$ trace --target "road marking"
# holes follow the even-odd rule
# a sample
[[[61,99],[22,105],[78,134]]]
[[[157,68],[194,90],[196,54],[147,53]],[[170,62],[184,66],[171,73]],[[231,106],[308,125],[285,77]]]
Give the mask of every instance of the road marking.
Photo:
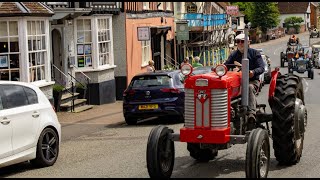
[[[278,48],[274,51],[274,55],[276,55],[276,51],[280,48]]]
[[[303,80],[305,83],[306,85],[306,89],[305,87],[304,93],[306,93],[307,92],[309,87],[308,88],[308,83],[305,79],[304,77]]]

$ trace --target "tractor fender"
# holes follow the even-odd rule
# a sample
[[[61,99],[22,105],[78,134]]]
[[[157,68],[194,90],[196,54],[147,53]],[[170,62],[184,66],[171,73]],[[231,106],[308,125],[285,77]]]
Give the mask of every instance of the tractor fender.
[[[282,75],[281,74],[277,68],[275,70],[271,72],[271,79],[269,89],[269,94],[268,98],[269,104],[272,99],[273,99],[275,91],[276,85],[276,83],[278,75]]]

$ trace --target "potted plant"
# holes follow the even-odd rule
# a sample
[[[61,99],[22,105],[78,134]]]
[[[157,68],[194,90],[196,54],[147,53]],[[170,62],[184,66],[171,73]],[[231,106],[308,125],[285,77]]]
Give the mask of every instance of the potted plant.
[[[85,95],[86,91],[86,87],[82,84],[80,83],[76,83],[76,92],[80,94],[79,95],[78,97],[83,99],[84,98],[86,97],[86,93]]]
[[[53,94],[54,102],[54,106],[57,112],[61,111],[60,110],[61,98],[63,93],[64,87],[64,86],[57,84],[56,83],[53,87]]]

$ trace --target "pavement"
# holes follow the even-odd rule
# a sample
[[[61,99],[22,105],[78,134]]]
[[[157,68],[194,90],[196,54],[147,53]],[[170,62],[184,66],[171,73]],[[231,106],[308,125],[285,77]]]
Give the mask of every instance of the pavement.
[[[57,112],[57,114],[59,121],[62,125],[62,127],[66,126],[69,124],[103,124],[107,125],[120,123],[125,122],[124,119],[122,111],[122,101],[115,101],[117,102],[107,104],[99,105],[95,105],[93,108],[86,111],[81,112],[77,113],[65,112]]]
[[[67,125],[70,124],[102,124],[109,125],[113,124],[124,123],[124,118],[122,112],[122,101],[116,101],[116,102],[108,104],[99,105],[95,105],[93,108],[86,111],[81,112],[77,113],[65,112],[57,112],[57,114],[59,121],[62,125],[62,127]],[[284,37],[269,41],[261,43],[258,43],[250,45],[253,48],[259,48],[260,45],[271,45],[279,41],[284,41],[282,40],[287,39],[291,36],[289,35],[284,36]],[[301,34],[310,33],[307,31],[308,32],[300,33]]]

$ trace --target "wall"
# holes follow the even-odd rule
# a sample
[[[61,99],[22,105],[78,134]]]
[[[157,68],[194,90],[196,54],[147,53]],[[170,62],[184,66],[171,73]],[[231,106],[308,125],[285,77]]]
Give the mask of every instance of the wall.
[[[125,13],[120,13],[119,15],[115,15],[111,18],[113,18],[112,23],[113,21],[113,35],[114,63],[117,67],[116,69],[115,67],[115,76],[125,76],[127,75],[127,71],[126,69],[127,65],[126,60],[126,37],[125,24],[125,20],[126,16]]]
[[[243,30],[245,26],[244,19],[244,17],[239,17],[240,20],[239,21],[240,23],[237,28],[239,30]]]
[[[170,40],[174,38],[174,18],[172,17],[164,17],[164,21],[161,25],[160,17],[151,17],[153,18],[137,19],[128,19],[127,17],[126,24],[126,34],[127,46],[126,44],[127,50],[127,67],[128,71],[127,78],[127,85],[129,84],[133,76],[139,73],[146,72],[146,66],[142,67],[141,65],[142,63],[141,44],[137,39],[137,27],[142,26],[171,26],[172,30],[168,31],[167,38],[167,40]],[[166,19],[167,23],[164,23]],[[152,58],[152,53],[151,56]]]
[[[311,7],[310,5],[311,9],[310,20],[311,26],[316,27],[317,27],[317,17],[316,12],[317,8],[313,5],[311,3]]]

